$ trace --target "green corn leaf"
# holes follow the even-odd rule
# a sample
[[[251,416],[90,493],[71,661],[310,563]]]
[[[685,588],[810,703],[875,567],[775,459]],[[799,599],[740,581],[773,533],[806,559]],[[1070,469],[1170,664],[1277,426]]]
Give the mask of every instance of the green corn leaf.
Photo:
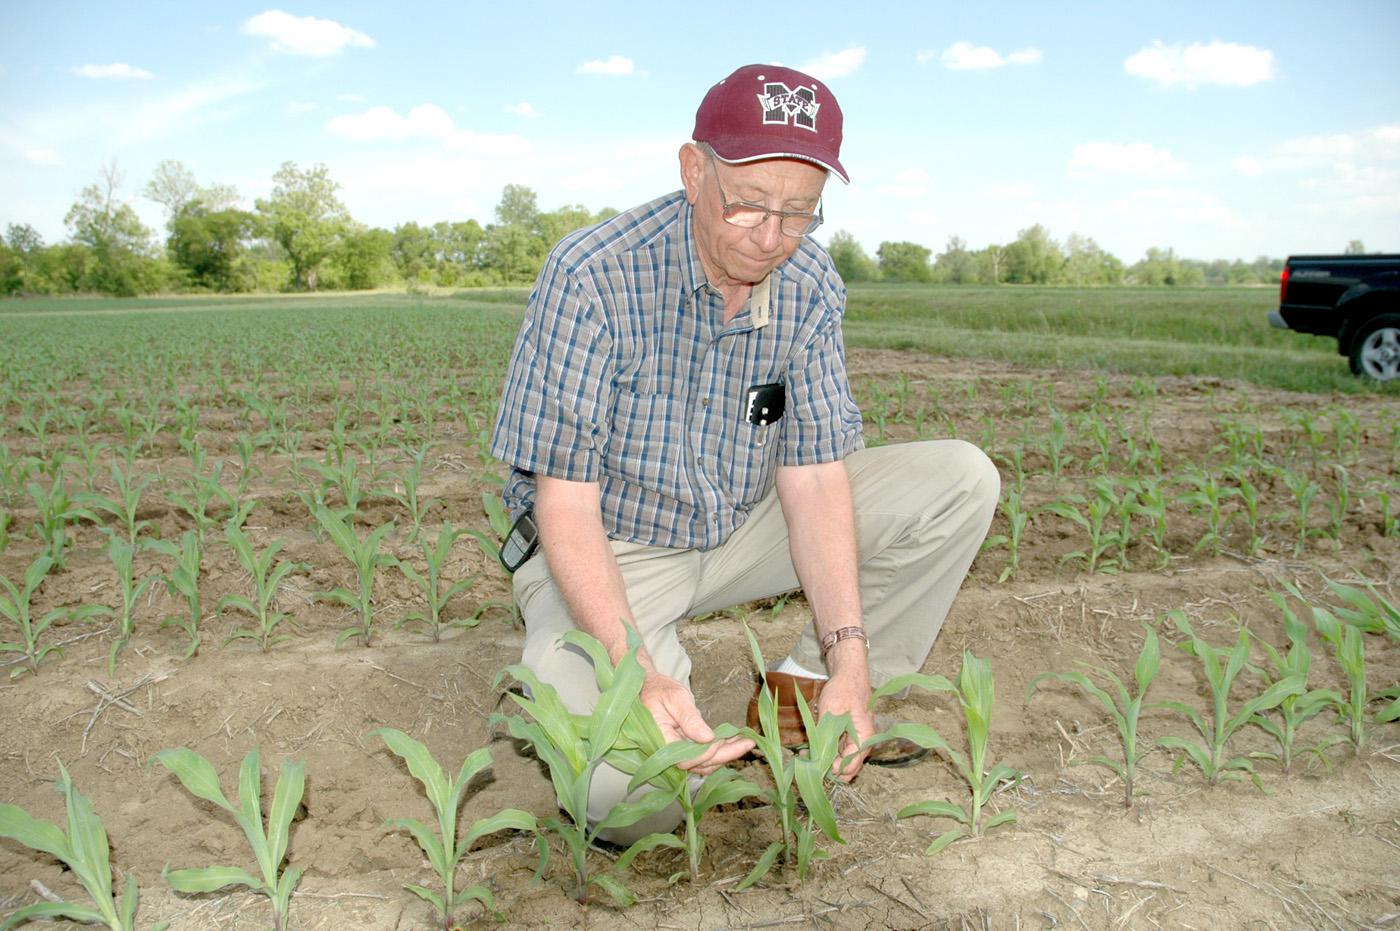
[[[970,818],[966,811],[951,802],[936,800],[924,800],[901,808],[895,816],[899,819],[919,815],[927,815],[935,817],[949,817],[964,823],[970,824]]]
[[[450,863],[442,842],[432,830],[417,820],[409,819],[391,819],[384,822],[387,828],[405,830],[412,835],[435,870],[441,872],[445,870],[455,862]]]
[[[724,767],[715,771],[704,779],[692,802],[692,808],[700,814],[720,805],[731,804],[747,797],[760,795],[762,791],[758,785],[741,777],[734,770]]]
[[[491,816],[478,820],[471,825],[459,844],[458,857],[466,853],[474,842],[480,838],[490,834],[505,830],[536,832],[538,828],[535,816],[528,812],[513,808],[503,810]]]
[[[107,913],[112,907],[112,878],[110,864],[110,847],[105,829],[92,807],[90,800],[76,789],[65,766],[60,762],[58,788],[65,798],[68,819],[68,841],[74,857],[69,864],[102,912]]]
[[[630,826],[650,816],[658,813],[674,803],[673,795],[663,790],[651,790],[636,801],[624,801],[614,806],[597,826],[594,833],[614,828]],[[586,796],[583,803],[586,811]]]
[[[627,787],[629,793],[642,785],[653,781],[663,773],[681,763],[696,757],[704,750],[704,745],[689,741],[677,741],[665,745],[645,759],[643,763],[633,771],[634,775]]]
[[[232,867],[211,867],[196,869],[185,869],[169,871],[165,874],[166,881],[174,891],[189,894],[200,894],[216,891],[230,886],[241,885],[258,892],[269,892],[264,883],[243,869]]]
[[[896,694],[903,691],[907,688],[915,687],[934,692],[953,692],[957,689],[947,678],[941,675],[929,675],[918,673],[910,673],[892,679],[875,689],[872,694],[871,703],[883,697]]]
[[[135,931],[135,918],[139,902],[139,892],[134,874],[128,873],[126,879],[123,895],[119,903],[118,912],[119,923],[123,929],[129,929]]]
[[[782,842],[774,842],[767,847],[747,876],[736,886],[736,890],[741,891],[752,886],[760,879],[771,871],[784,847]]]
[[[602,692],[591,715],[590,743],[594,754],[600,755],[613,745],[623,724],[639,694],[644,677],[644,672],[634,659],[630,664],[624,661],[618,665],[612,685]]]
[[[635,895],[618,879],[607,873],[598,873],[589,876],[588,881],[590,885],[595,885],[604,890],[619,906],[628,907],[636,903]]]
[[[632,843],[619,857],[613,868],[619,872],[625,871],[630,865],[633,859],[640,854],[654,849],[660,846],[684,850],[686,845],[680,838],[673,834],[652,833]]]
[[[280,866],[288,846],[290,826],[303,797],[305,782],[305,769],[303,763],[284,759],[281,765],[268,818],[268,837],[271,845],[270,860],[274,871]]]
[[[926,855],[933,855],[945,848],[954,841],[964,836],[966,832],[960,829],[954,829],[943,833],[936,838],[925,851]]]
[[[495,904],[493,895],[489,889],[481,885],[471,885],[458,892],[452,905],[453,911],[470,901],[478,901],[495,915]]]
[[[379,728],[370,732],[369,736],[381,738],[391,751],[406,763],[412,776],[422,784],[435,808],[441,809],[447,802],[450,790],[443,770],[424,745],[400,730],[392,728]]]
[[[61,829],[52,823],[32,818],[28,813],[14,805],[0,803],[0,836],[14,840],[30,848],[51,855],[67,864],[73,857],[73,851]]]
[[[421,886],[409,884],[405,884],[401,887],[413,893],[431,904],[439,914],[445,914],[448,910],[445,905],[441,896]]]
[[[101,913],[89,907],[65,902],[58,903],[42,902],[23,907],[8,916],[0,925],[0,931],[9,931],[31,921],[64,918],[84,924],[107,924],[107,918]]]
[[[835,818],[835,814],[825,790],[825,781],[831,772],[833,759],[826,757],[807,757],[793,759],[794,778],[802,800],[812,820],[830,840],[843,843]]]
[[[1146,633],[1146,639],[1135,667],[1135,679],[1138,689],[1138,696],[1144,695],[1158,673],[1160,662],[1160,648],[1156,632],[1149,629]]]
[[[260,761],[258,749],[254,747],[245,757],[239,772],[239,790],[240,812],[234,816],[244,831],[267,885],[271,886],[276,880],[277,863],[271,861],[270,851],[262,822]]]
[[[160,762],[179,779],[186,789],[199,798],[213,803],[231,813],[237,813],[237,809],[229,802],[222,792],[216,771],[209,761],[194,751],[184,748],[161,750],[152,756],[151,762]]]

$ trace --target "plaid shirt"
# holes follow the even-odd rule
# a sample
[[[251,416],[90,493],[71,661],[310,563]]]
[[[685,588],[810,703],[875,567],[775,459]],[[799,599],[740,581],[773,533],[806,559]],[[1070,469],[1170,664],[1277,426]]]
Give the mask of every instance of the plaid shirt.
[[[513,515],[534,503],[535,475],[600,483],[603,525],[611,538],[657,546],[710,549],[722,544],[773,486],[778,466],[839,461],[862,445],[861,418],[847,381],[841,326],[846,291],[826,252],[808,238],[772,275],[770,321],[756,328],[748,306],[724,324],[722,295],[709,286],[691,234],[691,207],[679,191],[565,237],[549,256],[532,293],[513,353],[492,441],[492,454],[512,467],[503,496]],[[749,422],[746,409],[750,387],[780,382],[786,393],[785,415],[764,427]]]

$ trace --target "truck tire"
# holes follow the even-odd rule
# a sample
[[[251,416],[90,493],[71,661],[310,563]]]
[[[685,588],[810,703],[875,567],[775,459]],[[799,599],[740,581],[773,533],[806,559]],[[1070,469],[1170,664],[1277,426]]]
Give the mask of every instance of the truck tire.
[[[1379,381],[1388,381],[1400,378],[1400,314],[1382,314],[1363,325],[1356,334],[1351,344],[1350,354],[1350,368],[1355,375]]]

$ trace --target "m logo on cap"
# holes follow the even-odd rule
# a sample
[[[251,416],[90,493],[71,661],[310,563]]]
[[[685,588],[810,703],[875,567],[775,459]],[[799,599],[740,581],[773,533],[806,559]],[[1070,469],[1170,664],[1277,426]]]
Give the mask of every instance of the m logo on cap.
[[[784,82],[765,83],[765,92],[756,96],[763,107],[763,124],[791,124],[816,133],[816,117],[821,105],[816,102],[814,87],[800,86],[791,90]]]

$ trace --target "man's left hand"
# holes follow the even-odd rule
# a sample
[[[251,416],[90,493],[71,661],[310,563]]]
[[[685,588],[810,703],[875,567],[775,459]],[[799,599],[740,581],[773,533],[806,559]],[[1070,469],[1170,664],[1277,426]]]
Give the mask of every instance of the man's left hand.
[[[874,716],[869,709],[871,693],[862,645],[858,640],[836,645],[831,652],[830,659],[836,659],[837,651],[848,649],[861,651],[858,662],[847,664],[831,663],[836,667],[817,699],[818,717],[828,714],[849,714],[858,740],[853,744],[848,733],[842,737],[838,757],[833,766],[833,773],[843,782],[851,783],[863,765],[869,750],[861,750],[860,745],[877,732]]]

